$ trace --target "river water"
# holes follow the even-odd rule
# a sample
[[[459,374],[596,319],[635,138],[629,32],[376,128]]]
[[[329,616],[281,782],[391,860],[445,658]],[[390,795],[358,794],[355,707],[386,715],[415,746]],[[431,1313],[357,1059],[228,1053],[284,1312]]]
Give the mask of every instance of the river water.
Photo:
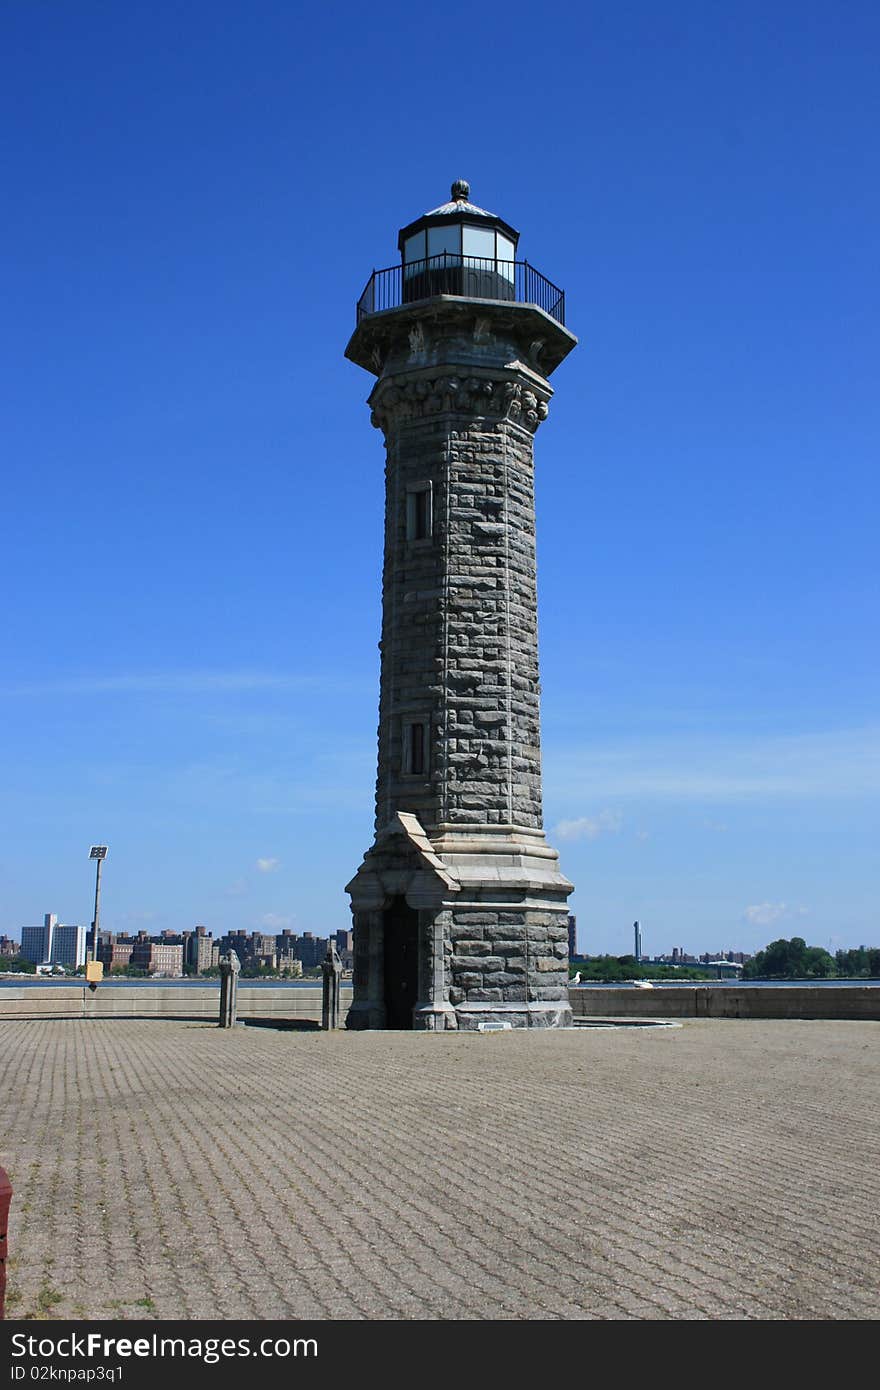
[[[722,979],[653,981],[654,988],[711,987],[755,988],[770,987],[867,987],[880,988],[880,979],[859,978],[843,979],[750,980],[741,982],[732,978]],[[220,979],[176,978],[145,979],[119,977],[102,980],[100,988],[136,987],[148,989],[162,987],[202,988],[219,990]],[[46,976],[18,975],[0,974],[0,988],[25,985],[50,985],[61,988],[82,988],[85,982],[82,977],[59,979]],[[321,979],[303,980],[262,980],[239,978],[239,987],[263,989],[273,988],[322,990]],[[600,988],[623,989],[636,987],[632,981],[583,981],[572,988]],[[352,989],[352,981],[343,979],[340,984],[343,991]]]
[[[880,979],[861,978],[847,979],[840,978],[824,979],[811,978],[776,980],[772,979],[739,981],[734,978],[695,980],[684,979],[678,980],[657,980],[652,982],[654,988],[714,987],[752,988],[773,987],[871,987],[880,988]],[[601,981],[582,981],[575,988],[636,988],[632,981],[623,981],[606,983]]]

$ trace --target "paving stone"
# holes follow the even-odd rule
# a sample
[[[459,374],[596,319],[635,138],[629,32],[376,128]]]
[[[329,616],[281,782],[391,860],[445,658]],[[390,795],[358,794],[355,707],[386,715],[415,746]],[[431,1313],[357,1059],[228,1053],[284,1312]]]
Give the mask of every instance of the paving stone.
[[[0,1158],[13,1180],[8,1317],[36,1317],[47,1291],[60,1296],[48,1316],[80,1318],[635,1319],[875,1319],[880,1309],[880,1166],[880,1022],[691,1020],[678,1029],[537,1029],[495,1033],[306,1033],[158,1020],[0,1021]]]

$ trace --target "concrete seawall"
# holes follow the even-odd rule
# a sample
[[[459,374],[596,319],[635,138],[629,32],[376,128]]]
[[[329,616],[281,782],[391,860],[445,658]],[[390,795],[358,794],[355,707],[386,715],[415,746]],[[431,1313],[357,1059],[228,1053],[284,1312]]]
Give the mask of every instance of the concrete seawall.
[[[880,987],[749,987],[685,986],[648,990],[628,988],[571,988],[570,997],[574,1017],[661,1018],[880,1020]],[[219,987],[114,985],[92,991],[68,986],[36,985],[4,986],[0,991],[0,1022],[18,1018],[147,1018],[216,1020],[219,1012]],[[320,1024],[322,993],[320,983],[310,988],[241,985],[238,992],[238,1015],[243,1020]],[[343,1024],[352,998],[350,987],[342,986],[341,1017]]]
[[[113,985],[99,988],[93,993],[86,988],[47,984],[0,988],[0,1021],[17,1018],[146,1018],[218,1020],[219,1012],[219,987]],[[321,1024],[322,990],[319,982],[314,988],[299,988],[240,985],[238,991],[238,1015],[240,1019]],[[341,994],[341,1017],[344,1022],[351,1000],[351,988],[343,986]]]
[[[631,988],[571,988],[570,993],[573,1015],[579,1017],[663,1018],[880,1020],[880,990],[877,986],[821,987],[753,987],[684,986],[647,990]]]

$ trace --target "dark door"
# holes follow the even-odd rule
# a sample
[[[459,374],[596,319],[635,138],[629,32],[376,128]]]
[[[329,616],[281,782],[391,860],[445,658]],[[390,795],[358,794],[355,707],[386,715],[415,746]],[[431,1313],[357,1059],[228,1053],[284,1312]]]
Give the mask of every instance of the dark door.
[[[417,1000],[418,978],[418,912],[407,905],[404,898],[399,896],[393,899],[389,908],[384,913],[384,961],[386,1028],[408,1030],[413,1028],[413,1008]]]

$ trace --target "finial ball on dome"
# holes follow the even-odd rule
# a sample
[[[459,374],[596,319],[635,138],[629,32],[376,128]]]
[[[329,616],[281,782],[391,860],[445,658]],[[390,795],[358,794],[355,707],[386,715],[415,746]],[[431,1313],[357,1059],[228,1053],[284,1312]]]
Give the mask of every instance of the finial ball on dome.
[[[451,185],[451,193],[453,201],[467,201],[469,197],[470,191],[469,185],[467,181],[462,179],[458,179]]]

